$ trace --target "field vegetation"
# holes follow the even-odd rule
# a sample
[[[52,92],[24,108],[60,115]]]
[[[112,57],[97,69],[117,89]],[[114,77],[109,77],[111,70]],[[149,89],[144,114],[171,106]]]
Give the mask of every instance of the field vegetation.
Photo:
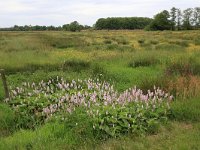
[[[5,69],[11,96],[10,100],[5,98],[2,82],[0,82],[0,149],[153,149],[199,149],[200,145],[200,44],[200,36],[199,31],[142,31],[138,30],[132,31],[128,30],[106,31],[108,30],[72,32],[57,31],[29,32],[0,32],[0,68]]]

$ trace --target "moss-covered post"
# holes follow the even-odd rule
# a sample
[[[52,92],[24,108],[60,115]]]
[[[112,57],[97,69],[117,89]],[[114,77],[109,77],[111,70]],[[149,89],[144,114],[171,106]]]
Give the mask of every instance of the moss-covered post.
[[[0,69],[0,74],[2,79],[3,87],[4,85],[5,97],[6,99],[10,99],[10,96],[8,88],[5,74],[5,70],[4,69]]]

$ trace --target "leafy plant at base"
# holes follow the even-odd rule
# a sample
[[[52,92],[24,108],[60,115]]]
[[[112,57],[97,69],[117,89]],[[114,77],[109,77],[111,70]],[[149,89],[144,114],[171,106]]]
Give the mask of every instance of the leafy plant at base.
[[[119,94],[114,88],[114,86],[104,81],[100,81],[99,79],[73,80],[71,82],[67,81],[62,78],[57,77],[56,79],[51,79],[46,82],[42,81],[38,83],[23,83],[22,87],[17,87],[13,89],[11,95],[12,99],[5,101],[12,106],[18,116],[16,122],[18,128],[30,128],[32,129],[54,118],[68,123],[68,129],[70,125],[70,120],[72,120],[71,126],[78,125],[79,123],[79,118],[76,118],[77,108],[86,111],[83,113],[79,113],[80,119],[87,114],[89,118],[92,118],[94,132],[100,135],[99,137],[105,138],[110,136],[115,137],[119,136],[120,134],[131,133],[136,133],[155,132],[160,122],[166,122],[169,110],[169,102],[174,98],[170,94],[163,91],[159,88],[154,87],[154,91],[148,90],[147,94],[144,94],[142,90],[136,88],[131,88]],[[86,134],[84,124],[82,124],[79,129],[75,129],[74,132],[79,131],[81,132],[77,134]],[[73,122],[77,119],[76,124]]]

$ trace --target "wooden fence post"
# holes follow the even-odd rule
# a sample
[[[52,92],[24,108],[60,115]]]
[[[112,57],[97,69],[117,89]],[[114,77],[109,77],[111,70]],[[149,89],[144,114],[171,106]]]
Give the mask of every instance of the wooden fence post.
[[[5,98],[11,99],[10,98],[10,96],[8,88],[5,74],[5,70],[4,69],[0,69],[0,73],[2,80],[4,88],[5,94]]]

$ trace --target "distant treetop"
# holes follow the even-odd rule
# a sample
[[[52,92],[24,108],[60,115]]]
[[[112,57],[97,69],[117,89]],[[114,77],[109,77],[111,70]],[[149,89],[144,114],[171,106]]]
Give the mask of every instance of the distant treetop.
[[[102,18],[98,19],[95,25],[95,28],[98,30],[106,29],[111,30],[128,29],[130,30],[137,29],[143,29],[153,20],[149,18],[139,17],[113,17],[111,18]]]

